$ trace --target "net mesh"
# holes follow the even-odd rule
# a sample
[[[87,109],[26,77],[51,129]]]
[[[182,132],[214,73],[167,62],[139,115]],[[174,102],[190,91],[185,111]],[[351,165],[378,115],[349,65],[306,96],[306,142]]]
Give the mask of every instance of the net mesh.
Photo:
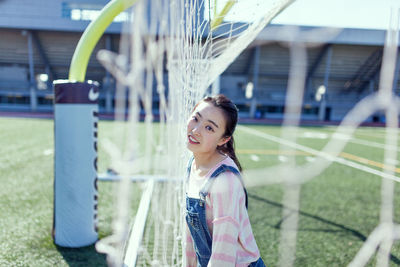
[[[116,186],[116,211],[113,224],[113,234],[98,243],[97,249],[108,254],[109,264],[115,266],[182,266],[185,261],[183,252],[185,245],[183,238],[185,193],[184,182],[186,163],[189,155],[185,147],[185,123],[193,107],[207,92],[214,81],[255,38],[276,15],[293,1],[285,0],[239,0],[233,1],[197,0],[153,0],[137,2],[132,9],[130,20],[124,27],[119,55],[105,50],[98,53],[98,58],[117,81],[115,138],[105,141],[102,145],[111,156],[113,169],[123,178]],[[281,143],[280,151],[300,150],[317,156],[314,162],[299,166],[293,158],[280,165],[261,169],[244,171],[246,186],[282,184],[284,190],[282,222],[280,242],[280,266],[293,266],[295,259],[300,197],[300,190],[303,184],[314,178],[334,162],[344,162],[338,156],[357,127],[377,110],[385,110],[387,119],[387,147],[397,147],[397,134],[399,99],[392,95],[391,88],[397,53],[399,11],[392,15],[392,22],[387,37],[379,92],[359,102],[346,117],[328,144],[319,152],[296,143],[306,76],[306,46],[320,44],[337,32],[310,32],[305,39],[292,29],[282,32],[291,38],[289,44],[291,64],[287,93],[283,135],[279,138],[256,132],[250,133]],[[378,263],[386,267],[393,241],[399,238],[400,231],[399,226],[393,223],[393,194],[394,182],[399,180],[390,169],[382,171],[368,169],[382,178],[382,205],[381,222],[351,263],[352,266],[364,266],[379,245]],[[131,186],[143,187],[143,208],[133,215],[129,213]],[[385,164],[397,158],[397,150],[387,150],[385,154]],[[345,162],[363,170],[369,168],[353,162]],[[140,221],[144,221],[142,230],[136,227]],[[132,177],[140,181],[132,185]],[[243,131],[252,131],[247,128],[238,127]],[[155,115],[160,123],[153,123]],[[152,107],[153,103],[158,103],[158,108]],[[144,118],[144,125],[138,122]],[[137,256],[132,257],[132,250]]]

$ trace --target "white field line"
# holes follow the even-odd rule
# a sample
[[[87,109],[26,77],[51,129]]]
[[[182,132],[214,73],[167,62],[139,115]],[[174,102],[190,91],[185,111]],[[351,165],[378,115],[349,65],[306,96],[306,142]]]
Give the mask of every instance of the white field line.
[[[385,138],[386,134],[386,130],[383,130],[386,128],[382,128],[381,130],[378,129],[373,132],[369,131],[357,132],[354,134],[368,137],[377,138]]]
[[[369,141],[364,140],[355,138],[354,137],[347,141],[356,144],[364,145],[366,146],[378,148],[383,149],[385,149],[385,145],[380,143]],[[388,147],[388,149],[393,150],[397,150],[397,148]],[[338,138],[337,136],[333,135],[332,137],[337,139],[341,139],[340,137]]]
[[[369,141],[352,137],[352,138],[348,140],[348,142],[356,144],[364,145],[365,146],[377,148],[381,149],[385,149],[393,151],[397,151],[399,149],[396,147],[385,147],[385,144],[380,143],[371,141]],[[334,134],[333,133],[332,138],[339,139],[347,140],[346,139],[348,138],[345,136],[343,136],[343,139],[340,135]]]
[[[362,145],[366,145],[364,146],[379,148],[385,150],[397,151],[398,149],[398,147],[390,147],[392,146],[387,147],[383,144],[375,142],[363,140],[362,139],[352,138],[349,142]]]
[[[299,144],[277,137],[268,134],[260,131],[255,130],[245,126],[238,126],[238,129],[262,138],[297,149],[326,159],[330,161],[333,161],[353,168],[385,178],[400,182],[400,178],[396,176],[368,167],[346,159],[328,154]]]
[[[134,224],[131,231],[123,263],[123,267],[132,267],[136,266],[137,257],[138,255],[141,242],[142,239],[148,212],[149,210],[151,198],[153,192],[154,186],[154,180],[149,180],[147,183],[146,188],[142,195],[138,210],[136,215]]]
[[[396,147],[391,147],[393,146],[385,147],[385,144],[380,143],[366,140],[360,139],[353,137],[351,139],[346,138],[348,137],[344,135],[343,136],[336,134],[331,134],[331,137],[337,139],[341,139],[346,140],[348,139],[348,142],[356,144],[364,145],[364,146],[377,148],[385,150],[386,149],[392,151],[396,151],[399,149]],[[314,133],[319,134],[323,134],[322,132],[318,131],[311,131]]]
[[[365,140],[357,138],[353,136],[352,139],[348,140],[348,142],[354,143],[377,148],[384,149],[385,149],[385,145],[381,143],[370,141]],[[370,137],[374,137],[385,138],[386,136],[384,132],[377,134],[359,133],[355,133],[355,135],[362,135]],[[398,148],[394,147],[390,147],[387,149],[392,150],[398,150]],[[332,137],[337,138],[335,137],[338,137],[331,133]]]

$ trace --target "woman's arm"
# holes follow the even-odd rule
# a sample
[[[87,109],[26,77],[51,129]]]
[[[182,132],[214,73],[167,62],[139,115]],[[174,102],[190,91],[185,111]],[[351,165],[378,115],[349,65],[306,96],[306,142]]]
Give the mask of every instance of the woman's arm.
[[[213,219],[212,254],[208,266],[216,266],[220,267],[225,266],[235,266],[236,262],[238,245],[238,238],[240,226],[239,211],[240,207],[245,205],[245,200],[243,188],[239,179],[234,174],[227,172],[217,177],[210,189],[210,199]]]
[[[186,246],[185,250],[186,260],[186,264],[184,264],[184,266],[189,267],[197,267],[197,260],[194,248],[193,240],[188,227],[186,223],[185,224],[185,232]]]

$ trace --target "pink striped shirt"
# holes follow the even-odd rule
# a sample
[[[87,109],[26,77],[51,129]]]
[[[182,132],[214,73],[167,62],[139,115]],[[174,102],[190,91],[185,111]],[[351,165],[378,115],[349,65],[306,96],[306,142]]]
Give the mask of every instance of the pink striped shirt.
[[[208,267],[218,266],[219,267],[229,266],[246,267],[252,262],[256,261],[260,255],[256,242],[253,235],[245,203],[245,195],[242,184],[239,178],[230,172],[224,172],[216,178],[212,185],[206,198],[206,217],[207,223],[212,239],[212,252]],[[197,267],[197,260],[193,245],[193,241],[188,228],[186,224],[186,267]],[[221,164],[237,167],[232,159],[228,157],[213,168],[209,172],[205,177],[206,180]],[[193,193],[193,185],[199,185],[198,181],[192,184],[189,179],[189,186]],[[199,186],[198,191],[202,188]]]

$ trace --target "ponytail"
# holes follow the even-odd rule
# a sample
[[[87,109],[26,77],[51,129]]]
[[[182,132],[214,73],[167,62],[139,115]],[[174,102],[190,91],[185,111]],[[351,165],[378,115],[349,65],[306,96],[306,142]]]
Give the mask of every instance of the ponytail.
[[[242,169],[242,168],[240,163],[237,157],[235,151],[235,147],[234,138],[232,135],[230,139],[225,145],[218,147],[219,151],[227,155],[234,161],[238,168],[241,173]]]
[[[230,140],[225,144],[216,148],[219,150],[219,151],[229,156],[235,163],[239,169],[239,171],[242,171],[242,168],[236,155],[235,150],[233,134],[235,130],[237,124],[238,118],[238,110],[234,103],[228,98],[221,94],[219,94],[212,97],[206,97],[201,101],[206,102],[212,103],[215,107],[220,108],[223,112],[226,122],[226,126],[225,130],[224,137],[230,137]]]
[[[242,172],[242,168],[240,163],[236,155],[235,151],[235,147],[234,140],[233,136],[231,136],[230,140],[225,144],[216,148],[223,153],[227,155],[234,161],[238,168],[240,172]],[[248,194],[245,186],[241,177],[240,179],[242,183],[245,195],[245,204],[247,210],[248,208]]]

